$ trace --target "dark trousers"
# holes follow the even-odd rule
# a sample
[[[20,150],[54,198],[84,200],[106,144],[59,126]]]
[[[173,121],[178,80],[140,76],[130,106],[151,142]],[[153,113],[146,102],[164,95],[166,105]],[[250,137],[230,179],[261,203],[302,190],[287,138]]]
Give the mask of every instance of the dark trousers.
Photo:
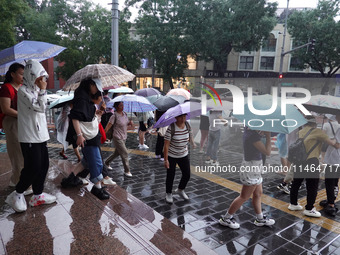
[[[339,173],[338,172],[338,166],[333,166],[327,165],[327,166],[325,170],[325,183],[327,196],[327,200],[328,204],[334,204],[336,198],[338,194],[338,189],[339,191],[338,184],[339,179],[338,177]]]
[[[184,190],[190,178],[190,164],[189,157],[188,155],[182,158],[173,158],[169,156],[168,158],[169,162],[169,169],[167,169],[166,184],[166,193],[172,193],[172,189],[175,176],[176,166],[177,163],[182,173],[182,176],[179,184],[178,189]]]
[[[164,158],[163,150],[164,144],[164,137],[158,134],[157,139],[155,151],[155,155],[161,155],[161,158]]]
[[[298,191],[304,179],[306,180],[307,198],[307,203],[305,207],[306,210],[311,210],[314,206],[315,201],[317,196],[319,179],[318,176],[319,172],[317,170],[316,173],[311,173],[305,172],[298,176],[301,176],[301,178],[296,178],[294,177],[291,188],[290,193],[290,203],[294,205],[298,204],[297,199],[298,201]],[[305,169],[305,167],[309,167],[310,170],[311,167],[317,167],[319,164],[319,160],[316,158],[311,158],[306,161],[306,162],[302,164],[302,169]],[[310,176],[312,178],[306,178]]]
[[[43,142],[44,143],[20,143],[24,159],[24,167],[21,172],[20,179],[16,187],[16,191],[19,193],[23,193],[31,184],[32,186],[33,192],[36,196],[42,193],[44,188],[44,184],[47,173],[49,166],[49,158],[48,154],[47,143]]]

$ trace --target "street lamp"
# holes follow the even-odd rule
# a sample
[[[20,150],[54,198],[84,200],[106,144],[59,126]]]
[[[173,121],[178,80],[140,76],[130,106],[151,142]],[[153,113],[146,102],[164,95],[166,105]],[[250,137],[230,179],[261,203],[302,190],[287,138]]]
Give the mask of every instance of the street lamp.
[[[111,15],[112,15],[111,34],[111,64],[118,66],[119,64],[118,53],[119,55],[119,32],[118,34],[119,28],[119,19],[118,0],[112,0],[112,7],[111,11],[112,11]]]

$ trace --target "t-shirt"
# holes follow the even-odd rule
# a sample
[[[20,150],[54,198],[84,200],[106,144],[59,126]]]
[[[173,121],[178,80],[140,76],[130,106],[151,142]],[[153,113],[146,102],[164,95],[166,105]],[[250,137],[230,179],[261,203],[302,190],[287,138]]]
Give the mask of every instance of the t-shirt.
[[[334,135],[337,131],[339,129],[340,125],[338,122],[334,121],[332,121],[331,124],[328,122],[324,123],[323,128],[322,128],[326,134],[327,134],[330,139],[334,139]],[[334,132],[334,133],[333,132],[332,128],[333,126]],[[332,127],[331,126],[332,124]]]
[[[10,108],[17,110],[17,91],[10,83],[6,83],[2,85],[0,89],[0,97],[10,98],[11,102]]]
[[[221,118],[222,116],[222,112],[220,111],[210,111],[209,120],[210,125],[209,128],[210,131],[217,131],[221,129],[223,125],[219,124],[215,124],[215,127],[214,124],[214,120],[217,119]]]
[[[183,129],[180,129],[175,123],[175,132],[172,138],[171,135],[171,124],[168,128],[165,135],[164,139],[171,142],[170,143],[168,152],[168,156],[175,158],[180,158],[184,157],[188,155],[188,145],[187,147],[189,140],[189,131],[185,125]]]
[[[340,164],[340,149],[336,149],[332,146],[328,146],[327,150],[326,151],[324,159],[324,163],[331,165]],[[340,129],[338,129],[335,135],[336,141],[340,142]]]
[[[243,135],[243,142],[244,156],[244,160],[247,161],[258,160],[262,160],[262,155],[260,151],[254,146],[254,143],[261,141],[261,136],[259,135],[257,131],[246,128]]]
[[[322,146],[322,142],[323,142],[328,139],[328,137],[326,133],[320,129],[316,128],[307,136],[307,137],[304,141],[305,149],[306,147],[306,152],[309,152],[314,145],[319,141],[319,145],[310,153],[307,159],[314,158],[319,158],[321,151]],[[304,128],[299,131],[299,138],[303,138],[311,128],[310,126],[305,126]]]
[[[122,115],[116,112],[110,117],[110,118],[109,122],[113,125],[113,137],[119,140],[126,140],[127,138],[127,127],[129,120],[126,113],[124,111]]]

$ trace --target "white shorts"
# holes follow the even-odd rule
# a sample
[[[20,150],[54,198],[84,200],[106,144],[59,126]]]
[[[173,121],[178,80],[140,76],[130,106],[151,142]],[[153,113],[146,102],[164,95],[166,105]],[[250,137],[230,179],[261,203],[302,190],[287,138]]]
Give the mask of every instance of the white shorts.
[[[261,184],[263,180],[262,175],[262,170],[263,166],[262,164],[262,160],[257,160],[247,161],[243,160],[240,170],[240,180],[242,184],[248,186],[257,185]]]

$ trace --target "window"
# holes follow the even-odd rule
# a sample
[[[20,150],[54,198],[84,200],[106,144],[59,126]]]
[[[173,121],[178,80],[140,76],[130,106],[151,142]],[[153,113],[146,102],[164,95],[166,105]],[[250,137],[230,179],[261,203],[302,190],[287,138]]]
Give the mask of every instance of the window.
[[[260,70],[273,70],[274,68],[274,59],[276,58],[272,57],[261,57]]]
[[[241,56],[240,58],[239,69],[243,69],[252,70],[253,68],[254,57],[252,56]]]
[[[303,71],[303,64],[301,60],[302,59],[300,59],[296,57],[291,57],[289,70],[292,71]]]
[[[276,41],[277,41],[274,35],[272,34],[270,34],[269,38],[268,38],[265,40],[263,40],[262,45],[262,51],[269,52],[275,52],[276,50]]]

